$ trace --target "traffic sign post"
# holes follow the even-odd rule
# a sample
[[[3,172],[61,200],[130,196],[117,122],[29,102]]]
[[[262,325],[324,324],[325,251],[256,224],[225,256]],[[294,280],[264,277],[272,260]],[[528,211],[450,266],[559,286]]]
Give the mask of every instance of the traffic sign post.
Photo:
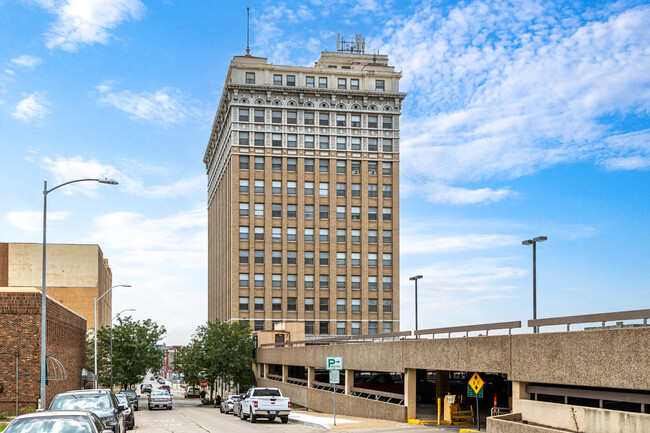
[[[336,426],[336,386],[341,378],[339,374],[343,367],[342,364],[343,364],[342,357],[326,357],[326,367],[329,371],[330,377],[329,383],[333,385],[334,408],[333,411],[333,425]]]
[[[476,404],[477,426],[477,430],[480,431],[480,422],[479,403],[478,399],[483,397],[483,388],[484,382],[478,374],[479,373],[475,373],[470,379],[468,383],[468,397],[472,397],[471,393],[476,399]]]

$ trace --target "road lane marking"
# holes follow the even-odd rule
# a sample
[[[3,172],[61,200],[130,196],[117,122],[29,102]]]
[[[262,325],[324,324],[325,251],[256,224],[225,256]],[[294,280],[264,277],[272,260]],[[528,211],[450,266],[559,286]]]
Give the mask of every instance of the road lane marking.
[[[181,411],[177,409],[175,409],[177,412],[184,416],[193,423],[202,429],[209,433],[210,433],[210,430],[203,426],[198,423],[191,418],[187,415]]]

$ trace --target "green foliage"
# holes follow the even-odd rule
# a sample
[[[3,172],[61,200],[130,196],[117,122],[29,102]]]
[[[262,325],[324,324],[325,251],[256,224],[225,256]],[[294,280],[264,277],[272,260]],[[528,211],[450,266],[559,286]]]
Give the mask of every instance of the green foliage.
[[[128,388],[142,381],[149,369],[157,371],[162,368],[164,355],[164,351],[161,346],[162,340],[166,334],[165,328],[148,319],[141,321],[136,321],[129,316],[117,318],[118,323],[112,327],[113,377],[113,383],[124,388]],[[111,366],[111,328],[106,327],[98,330],[97,334],[99,382],[102,387],[110,386]],[[87,341],[87,369],[91,371],[94,369],[94,343],[93,336],[91,333]]]
[[[0,425],[0,432],[4,431],[6,429],[7,425]]]
[[[0,420],[5,420],[9,417],[8,416],[6,412],[0,412]]]

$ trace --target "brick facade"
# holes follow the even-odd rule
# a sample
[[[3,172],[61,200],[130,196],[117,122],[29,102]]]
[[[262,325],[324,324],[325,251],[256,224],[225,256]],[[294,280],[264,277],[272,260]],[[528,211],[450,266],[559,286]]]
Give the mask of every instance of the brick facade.
[[[30,407],[36,409],[40,391],[40,344],[41,298],[40,289],[0,289],[0,412],[6,412],[12,416],[16,413],[16,396],[21,414]],[[47,355],[56,359],[62,363],[67,373],[66,380],[51,380],[46,389],[47,405],[51,402],[52,398],[58,393],[73,389],[81,388],[81,370],[85,366],[86,348],[86,320],[59,303],[47,297]],[[16,394],[16,354],[18,354],[18,397]]]

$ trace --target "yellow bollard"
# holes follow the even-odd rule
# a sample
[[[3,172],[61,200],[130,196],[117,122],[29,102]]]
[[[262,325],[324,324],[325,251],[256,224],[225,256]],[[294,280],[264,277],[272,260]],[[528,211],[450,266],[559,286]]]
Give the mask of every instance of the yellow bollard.
[[[441,407],[441,399],[439,398],[437,398],[438,414],[437,412],[438,416],[437,421],[438,421],[438,425],[440,425],[441,419],[441,411],[440,413]]]

